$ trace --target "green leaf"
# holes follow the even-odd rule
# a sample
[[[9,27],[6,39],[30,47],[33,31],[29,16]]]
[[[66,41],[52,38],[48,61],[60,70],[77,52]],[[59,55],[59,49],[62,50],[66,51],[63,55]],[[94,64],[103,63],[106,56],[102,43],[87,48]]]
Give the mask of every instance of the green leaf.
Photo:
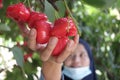
[[[23,67],[23,53],[21,49],[17,47],[13,47],[12,50],[14,57],[15,58],[18,65],[22,67]]]
[[[54,15],[55,11],[55,10],[50,3],[46,0],[45,1],[45,9],[44,13],[48,16],[49,21],[53,22],[55,19],[55,13]]]
[[[0,31],[10,31],[11,30],[9,26],[5,24],[1,23],[3,24],[0,24]]]
[[[117,8],[120,9],[120,0],[117,0],[116,5]]]
[[[14,66],[12,70],[12,72],[8,70],[6,71],[7,75],[6,73],[6,78],[3,80],[29,80],[25,78],[23,73],[20,67],[16,66]]]
[[[28,62],[25,62],[24,66],[24,70],[26,74],[35,74],[37,72],[37,68],[36,64]],[[39,62],[37,59],[36,63]]]
[[[60,17],[64,17],[65,13],[65,9],[66,9],[63,1],[57,1],[56,4],[59,10],[58,12],[60,16]]]
[[[117,0],[83,0],[84,2],[92,6],[99,8],[104,8],[102,9],[107,8],[108,8],[112,6]]]

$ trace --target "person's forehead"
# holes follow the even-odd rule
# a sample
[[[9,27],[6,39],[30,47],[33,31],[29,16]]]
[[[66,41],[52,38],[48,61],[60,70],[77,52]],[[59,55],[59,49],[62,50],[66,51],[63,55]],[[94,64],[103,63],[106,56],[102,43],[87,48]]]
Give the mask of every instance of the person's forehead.
[[[69,56],[71,56],[83,54],[83,53],[87,54],[87,52],[85,48],[84,49],[84,45],[80,44],[78,44],[76,48],[73,52],[74,53]]]
[[[77,46],[77,48],[79,48],[81,50],[86,50],[83,44],[79,43]]]

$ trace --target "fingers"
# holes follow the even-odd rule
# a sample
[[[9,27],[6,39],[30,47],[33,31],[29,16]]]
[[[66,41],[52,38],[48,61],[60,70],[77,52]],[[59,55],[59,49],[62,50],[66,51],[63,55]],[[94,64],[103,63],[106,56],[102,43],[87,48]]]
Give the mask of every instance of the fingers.
[[[74,50],[79,42],[79,35],[77,34],[74,39],[74,45],[73,50]]]
[[[74,39],[74,42],[77,43],[79,42],[79,34],[77,34]]]
[[[28,45],[30,49],[35,50],[36,50],[36,35],[37,33],[35,29],[31,29],[29,34],[28,37]]]
[[[64,62],[69,55],[72,54],[73,51],[76,47],[79,41],[79,35],[76,35],[74,39],[74,42],[73,40],[69,40],[65,49],[56,59],[57,64],[58,63],[60,63]]]
[[[28,36],[30,30],[26,27],[25,23],[21,22],[17,22],[18,26],[19,27],[21,32],[22,32],[23,36],[29,37]]]
[[[56,62],[58,63],[62,63],[70,54],[72,50],[72,48],[74,44],[75,43],[71,40],[69,40],[67,45],[65,49],[58,57],[57,59],[56,57]]]
[[[58,38],[54,37],[51,37],[46,47],[42,52],[40,55],[41,60],[44,61],[48,60],[50,58],[51,54],[53,51],[58,41]]]

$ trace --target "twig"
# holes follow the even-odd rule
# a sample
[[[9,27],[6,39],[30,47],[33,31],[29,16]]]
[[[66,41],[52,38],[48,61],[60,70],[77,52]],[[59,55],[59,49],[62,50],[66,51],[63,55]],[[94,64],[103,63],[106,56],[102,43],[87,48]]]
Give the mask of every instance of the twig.
[[[66,2],[66,0],[63,0],[66,8],[68,11],[71,17],[75,23],[76,25],[77,31],[78,29],[78,33],[81,37],[81,32],[79,30],[78,24],[76,20],[72,15],[70,10]]]
[[[48,0],[49,4],[50,2],[51,4],[55,9],[57,11],[59,11],[58,7],[55,5],[55,1],[49,0]]]
[[[45,7],[44,4],[44,0],[39,0],[40,4],[41,6],[42,4],[43,11]]]
[[[0,47],[7,48],[10,50],[12,48],[2,45],[0,45]]]
[[[0,69],[0,73],[1,73],[6,69]]]

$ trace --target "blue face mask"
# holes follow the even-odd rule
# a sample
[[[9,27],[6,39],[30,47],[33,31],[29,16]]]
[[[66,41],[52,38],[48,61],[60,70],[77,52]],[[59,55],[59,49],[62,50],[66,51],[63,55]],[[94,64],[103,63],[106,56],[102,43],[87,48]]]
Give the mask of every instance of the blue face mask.
[[[65,66],[64,65],[63,74],[74,80],[80,80],[92,73],[89,67],[90,66],[77,68],[73,68]]]

